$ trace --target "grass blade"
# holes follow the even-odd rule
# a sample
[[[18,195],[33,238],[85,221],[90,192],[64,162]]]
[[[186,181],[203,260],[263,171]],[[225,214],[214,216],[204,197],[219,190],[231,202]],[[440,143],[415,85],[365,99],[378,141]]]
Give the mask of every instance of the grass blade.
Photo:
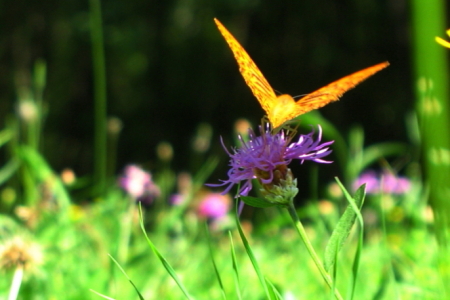
[[[149,238],[145,230],[142,211],[141,205],[139,205],[140,225],[142,232],[143,232],[148,244],[150,247],[152,251],[158,258],[161,262],[169,274],[174,280],[183,293],[187,299],[191,299],[191,298],[188,292],[176,274],[174,270],[168,262],[160,253]]]
[[[11,159],[10,161],[3,166],[0,170],[0,185],[7,181],[16,171],[18,168],[20,164],[18,160],[16,159]]]
[[[91,289],[90,290],[90,291],[96,294],[105,299],[112,300],[117,300],[113,298],[112,298],[98,292]]]
[[[354,200],[350,197],[348,199],[349,194],[345,191],[346,197],[349,201],[356,215],[356,219],[357,219],[360,226],[358,241],[357,247],[354,258],[352,268],[352,279],[349,284],[350,284],[350,291],[348,299],[353,299],[356,286],[356,282],[359,266],[360,259],[363,246],[364,232],[364,224],[362,216],[360,210],[364,202],[365,194],[365,185],[362,185],[355,193]],[[338,183],[341,187],[341,189],[345,190],[342,184],[339,181]],[[357,203],[362,203],[359,205],[359,209],[357,209]]]
[[[232,259],[232,263],[234,278],[236,294],[238,299],[241,300],[242,298],[240,290],[241,290],[240,285],[240,281],[238,269],[237,264],[236,255],[233,242],[232,236],[231,232],[229,232],[230,246],[230,250]]]
[[[141,300],[145,300],[135,285],[123,269],[120,265],[112,256],[108,254],[109,256],[120,270],[125,276],[134,288],[138,295]]]
[[[205,222],[205,229],[207,237],[208,243],[209,252],[213,266],[215,274],[218,280],[222,293],[223,299],[227,299],[223,284],[221,278],[220,274],[219,272],[214,258],[213,251],[211,243],[211,239],[209,234],[209,230],[207,225]]]
[[[357,213],[362,205],[364,197],[358,197],[358,199],[353,199],[350,195],[345,189],[342,185],[340,181],[336,177],[336,179],[342,190],[349,204],[342,216],[338,222],[334,230],[326,247],[324,261],[324,266],[326,270],[330,270],[330,267],[335,263],[336,253],[340,251],[345,241],[348,236],[353,225],[357,217]],[[356,194],[358,195],[362,192],[364,194],[365,185],[363,185],[357,190]]]
[[[259,279],[262,286],[267,297],[267,299],[274,299],[271,295],[267,286],[265,278],[261,270],[260,269],[255,257],[240,225],[240,224],[238,216],[237,207],[237,201],[236,203],[236,209],[235,218],[238,231],[244,246],[248,256]]]

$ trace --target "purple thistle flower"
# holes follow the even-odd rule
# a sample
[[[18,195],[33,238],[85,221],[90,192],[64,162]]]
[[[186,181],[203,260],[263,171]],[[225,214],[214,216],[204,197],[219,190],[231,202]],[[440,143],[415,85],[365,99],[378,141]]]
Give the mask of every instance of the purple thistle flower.
[[[302,164],[305,160],[309,160],[319,163],[330,163],[332,162],[321,159],[331,153],[328,147],[335,141],[326,142],[321,144],[322,130],[318,125],[319,130],[317,140],[313,139],[314,131],[309,134],[300,136],[297,142],[292,142],[294,136],[286,134],[284,130],[275,133],[271,132],[269,123],[264,130],[261,125],[259,137],[252,129],[249,129],[249,140],[245,142],[240,134],[238,137],[242,147],[232,150],[233,154],[228,151],[222,141],[222,145],[230,157],[230,169],[228,172],[228,180],[221,180],[222,184],[207,184],[210,186],[227,186],[222,194],[228,193],[234,185],[244,181],[238,192],[238,195],[247,196],[252,187],[252,179],[257,178],[261,183],[266,191],[270,193],[275,186],[283,186],[286,180],[293,182],[291,173],[287,166],[290,164],[293,159],[298,159]]]

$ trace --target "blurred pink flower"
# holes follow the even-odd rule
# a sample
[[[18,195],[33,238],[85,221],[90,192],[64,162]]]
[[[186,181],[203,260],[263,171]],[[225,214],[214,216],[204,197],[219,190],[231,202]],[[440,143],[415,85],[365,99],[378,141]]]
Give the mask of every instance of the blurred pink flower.
[[[380,183],[381,189],[382,189],[384,193],[397,194],[403,194],[409,191],[411,184],[409,180],[405,177],[397,177],[391,173],[385,170],[381,176]]]
[[[353,189],[356,191],[362,184],[366,184],[366,193],[370,194],[374,194],[379,192],[379,182],[376,171],[369,170],[371,171],[367,171],[359,176],[355,181],[353,185]]]
[[[223,195],[219,193],[208,193],[201,201],[198,208],[198,212],[200,216],[215,219],[220,218],[226,215],[230,209],[231,205],[231,198],[227,195]]]
[[[185,198],[186,197],[179,193],[175,194],[172,194],[169,198],[169,200],[170,204],[175,205],[180,205],[184,203]]]
[[[152,180],[151,174],[143,170],[135,165],[129,165],[125,167],[123,175],[119,180],[119,184],[127,193],[138,201],[149,202],[160,195],[160,190],[158,186],[156,186]]]
[[[403,194],[409,191],[411,186],[411,182],[408,178],[400,176],[396,176],[390,172],[385,169],[380,175],[374,171],[367,171],[360,175],[355,181],[353,185],[354,191],[361,185],[365,183],[366,185],[366,193],[371,194],[385,193],[386,194]]]

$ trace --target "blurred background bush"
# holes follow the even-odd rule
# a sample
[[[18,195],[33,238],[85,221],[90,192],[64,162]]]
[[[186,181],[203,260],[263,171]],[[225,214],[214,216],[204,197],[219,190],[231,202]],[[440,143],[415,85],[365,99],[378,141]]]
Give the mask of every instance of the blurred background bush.
[[[351,126],[364,122],[367,143],[395,140],[406,140],[404,121],[405,112],[413,108],[410,65],[408,1],[263,1],[251,0],[229,1],[141,1],[110,0],[102,3],[108,98],[108,115],[117,117],[124,129],[120,133],[115,173],[127,163],[137,162],[152,170],[156,160],[156,145],[162,141],[172,143],[175,152],[173,168],[180,170],[192,168],[191,144],[199,123],[212,125],[214,146],[224,156],[217,138],[220,134],[228,143],[232,135],[234,122],[239,118],[248,118],[254,126],[260,123],[263,111],[240,76],[234,58],[212,20],[217,16],[244,46],[274,88],[280,93],[303,95],[353,72],[386,60],[392,65],[345,95],[343,101],[321,108],[321,113],[345,134]],[[15,1],[2,4],[0,35],[0,119],[5,122],[17,108],[17,100],[31,85],[33,65],[40,59],[47,63],[47,79],[43,99],[46,115],[40,147],[43,154],[57,172],[69,166],[80,176],[92,172],[94,131],[92,62],[89,25],[89,6],[87,2],[73,1]]]

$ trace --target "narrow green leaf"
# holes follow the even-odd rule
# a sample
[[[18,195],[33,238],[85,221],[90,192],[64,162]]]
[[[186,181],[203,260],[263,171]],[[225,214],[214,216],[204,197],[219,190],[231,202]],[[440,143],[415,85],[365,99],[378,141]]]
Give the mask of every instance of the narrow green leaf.
[[[260,269],[256,259],[247,240],[241,227],[240,224],[237,211],[238,211],[237,202],[236,203],[236,208],[235,219],[238,230],[240,236],[249,258],[258,277],[262,286],[267,297],[267,299],[274,299],[271,295],[267,286],[265,278],[261,270]]]
[[[356,215],[360,228],[359,232],[358,245],[356,249],[355,256],[353,260],[352,271],[352,277],[349,283],[350,285],[350,291],[349,296],[346,298],[352,300],[355,293],[356,284],[356,280],[358,275],[359,264],[363,245],[364,237],[364,222],[361,213],[361,208],[364,203],[364,199],[366,195],[365,192],[366,187],[364,183],[363,185],[358,188],[355,193],[354,202],[351,198],[347,198],[349,201]],[[346,197],[350,196],[345,189],[341,182],[336,178],[339,185],[341,189],[345,190]],[[358,208],[357,203],[361,203]]]
[[[16,159],[11,159],[10,161],[3,166],[0,170],[0,185],[7,181],[15,172],[18,168],[20,164],[18,160]]]
[[[9,129],[5,129],[1,131],[0,132],[0,147],[2,146],[10,140],[13,136],[13,130]]]
[[[273,284],[268,278],[265,278],[266,282],[269,287],[269,291],[273,299],[282,300],[283,300],[283,298],[280,293]]]
[[[145,300],[135,285],[124,270],[120,265],[112,256],[108,254],[108,255],[111,259],[116,265],[125,276],[134,288],[138,295],[141,300]]]
[[[187,290],[182,283],[176,274],[174,270],[168,262],[160,253],[149,238],[145,230],[143,217],[141,204],[139,203],[140,226],[140,227],[152,251],[158,258],[161,262],[169,274],[174,280],[183,293],[187,299],[191,299],[191,298]]]
[[[238,269],[237,264],[236,254],[235,251],[233,241],[231,232],[229,230],[230,248],[231,256],[232,260],[232,264],[233,270],[236,293],[238,299],[241,300],[242,298],[240,291],[240,281]]]
[[[324,261],[324,265],[325,269],[329,271],[331,266],[335,263],[335,259],[337,256],[336,252],[340,251],[345,241],[348,236],[353,225],[357,217],[357,213],[361,207],[364,199],[365,183],[357,190],[355,194],[355,198],[352,198],[337,178],[336,178],[349,204],[337,224],[334,230],[326,247]]]
[[[105,299],[112,300],[116,300],[116,299],[109,297],[94,290],[90,289],[90,291],[96,294]]]
[[[363,160],[361,164],[361,168],[360,172],[368,167],[368,166],[382,158],[395,155],[406,155],[408,152],[408,147],[405,143],[395,142],[387,142],[385,143],[380,143],[366,147],[363,153]]]
[[[240,199],[245,203],[249,205],[255,207],[264,208],[271,207],[279,205],[277,204],[268,202],[267,200],[262,199],[254,197],[248,196],[241,196]]]
[[[221,289],[223,299],[227,299],[223,284],[223,283],[214,258],[213,251],[211,243],[211,238],[209,234],[209,231],[208,226],[205,222],[205,229],[207,237],[209,252],[213,266],[214,270],[216,276]]]
[[[47,183],[53,194],[55,195],[55,199],[58,203],[62,209],[69,207],[70,202],[70,198],[62,182],[55,172],[51,168],[44,158],[37,151],[30,147],[26,146],[20,146],[17,150],[19,156],[22,160],[24,164],[29,170],[34,180],[40,183],[43,182]]]

